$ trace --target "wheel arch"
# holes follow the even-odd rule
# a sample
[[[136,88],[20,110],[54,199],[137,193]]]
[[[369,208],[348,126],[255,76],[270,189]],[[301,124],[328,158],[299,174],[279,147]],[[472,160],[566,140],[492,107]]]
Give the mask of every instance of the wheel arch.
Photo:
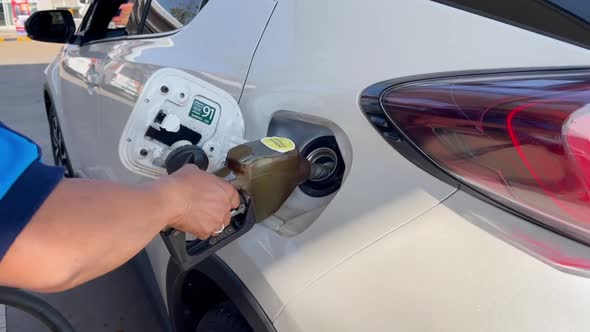
[[[54,104],[53,98],[51,95],[51,90],[48,83],[44,83],[43,85],[43,89],[44,105],[47,111],[49,107],[53,104]]]
[[[65,116],[61,98],[61,89],[59,69],[59,65],[57,62],[53,62],[46,68],[45,73],[46,80],[43,83],[44,104],[47,112],[49,106],[53,105],[57,117],[59,121],[63,137],[66,142],[70,142],[69,138],[71,137],[70,132],[69,119]],[[71,156],[72,152],[73,151],[69,151]],[[73,165],[75,169],[77,165]],[[74,160],[76,159],[74,155]]]
[[[213,255],[202,262],[190,271],[182,271],[173,260],[169,260],[166,279],[168,309],[171,321],[177,332],[190,332],[187,328],[187,319],[200,319],[206,310],[221,302],[230,300],[237,308],[255,332],[276,332],[271,321],[253,295],[237,276],[217,255]],[[196,311],[187,317],[187,308]],[[191,308],[191,305],[196,305],[196,308]],[[197,295],[187,299],[191,295]],[[190,303],[192,299],[195,303]]]

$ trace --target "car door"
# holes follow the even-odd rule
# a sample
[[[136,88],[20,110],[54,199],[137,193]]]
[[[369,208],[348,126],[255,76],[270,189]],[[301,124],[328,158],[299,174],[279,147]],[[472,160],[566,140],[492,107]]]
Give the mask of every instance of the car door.
[[[64,121],[69,138],[72,143],[68,145],[76,173],[84,177],[103,179],[108,177],[98,163],[100,156],[95,153],[99,131],[98,121],[100,112],[102,108],[100,102],[100,87],[103,76],[104,60],[108,52],[112,49],[112,45],[103,41],[115,41],[137,33],[143,8],[139,7],[140,3],[133,0],[118,0],[114,1],[100,0],[95,0],[88,7],[80,26],[73,39],[72,43],[65,46],[60,64],[60,82],[62,90],[62,102],[64,113]]]
[[[63,115],[62,126],[67,127],[63,130],[69,134],[69,139],[77,144],[69,144],[68,149],[72,160],[75,173],[88,173],[92,166],[92,155],[91,150],[96,132],[96,116],[99,109],[98,96],[99,82],[101,78],[100,73],[104,56],[99,46],[88,43],[81,43],[82,37],[90,25],[94,7],[94,3],[87,12],[78,32],[74,43],[66,45],[63,51],[63,55],[59,64],[59,77],[61,89],[61,102],[63,109]]]
[[[93,129],[96,133],[95,142],[92,148],[93,177],[106,178],[129,183],[136,183],[146,180],[134,175],[122,164],[118,152],[121,135],[131,112],[138,103],[149,103],[150,96],[140,97],[154,72],[162,68],[172,67],[204,80],[227,92],[237,101],[241,95],[253,55],[275,5],[273,0],[252,0],[248,1],[214,0],[209,1],[195,0],[136,0],[128,21],[132,22],[134,17],[142,17],[141,24],[126,28],[126,35],[111,37],[93,41],[93,45],[100,45],[100,51],[104,56],[101,63],[101,78],[99,90],[100,108],[95,115],[97,120]],[[158,236],[146,249],[161,290],[166,291],[166,271],[170,255]]]

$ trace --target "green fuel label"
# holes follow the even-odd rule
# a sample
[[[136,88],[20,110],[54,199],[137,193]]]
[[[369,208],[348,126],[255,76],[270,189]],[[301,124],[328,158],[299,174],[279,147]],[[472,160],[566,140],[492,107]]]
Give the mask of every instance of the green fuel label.
[[[208,104],[197,99],[194,99],[193,103],[190,110],[189,115],[191,117],[208,125],[211,124],[215,116],[216,108]]]

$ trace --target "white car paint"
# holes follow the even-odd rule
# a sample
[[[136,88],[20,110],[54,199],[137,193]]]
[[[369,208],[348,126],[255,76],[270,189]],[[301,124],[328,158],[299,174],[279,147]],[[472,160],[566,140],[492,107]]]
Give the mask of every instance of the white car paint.
[[[238,240],[235,245],[221,251],[221,255],[253,292],[273,319],[297,297],[310,292],[310,285],[357,252],[370,245],[387,233],[400,227],[436,205],[455,190],[421,171],[384,143],[359,110],[357,98],[362,90],[371,84],[393,78],[454,70],[497,68],[590,65],[590,58],[587,50],[505,24],[428,1],[365,1],[339,6],[337,1],[280,1],[257,51],[240,105],[245,116],[247,133],[252,138],[263,134],[265,129],[264,115],[279,109],[308,113],[331,120],[340,127],[352,146],[352,167],[344,184],[330,205],[311,227],[297,237],[286,239],[260,227]],[[306,325],[306,331],[335,330],[324,318],[331,308],[315,298],[305,304],[305,316],[312,320],[323,321],[328,325]],[[461,279],[465,271],[457,268],[440,271],[450,279]],[[361,318],[345,330],[368,328]],[[430,23],[410,30],[418,19]],[[319,15],[337,6],[337,15]],[[396,297],[395,290],[382,289],[391,298]],[[424,239],[414,236],[413,241],[420,244]],[[338,298],[338,294],[330,293],[323,296]],[[341,311],[334,310],[333,315],[342,315]],[[388,264],[377,259],[374,264]],[[388,301],[373,304],[386,306]],[[337,292],[346,292],[345,288],[340,288]],[[398,319],[392,315],[387,321]],[[350,22],[363,22],[359,26]],[[299,311],[296,320],[304,313]],[[375,265],[373,271],[381,270]]]
[[[370,246],[351,257],[311,285],[299,296],[291,301],[274,323],[278,331],[537,331],[585,331],[590,321],[586,309],[590,303],[590,284],[586,278],[564,273],[509,245],[480,227],[486,218],[508,220],[517,218],[467,194],[458,192],[442,203],[398,230],[386,234]],[[465,218],[470,213],[478,217],[472,223]]]
[[[560,271],[480,227],[475,227],[464,211],[474,210],[499,223],[507,219],[526,222],[465,194],[416,167],[388,145],[370,125],[359,108],[358,96],[365,88],[382,80],[457,70],[590,65],[590,51],[554,39],[427,0],[372,0],[341,3],[334,0],[257,0],[247,1],[212,0],[193,22],[173,35],[95,43],[102,57],[103,79],[126,66],[129,78],[142,84],[160,67],[177,67],[224,89],[238,101],[245,120],[246,139],[265,137],[272,117],[278,111],[289,111],[324,119],[336,136],[348,170],[340,192],[310,211],[286,222],[312,225],[291,238],[278,233],[272,217],[218,253],[253,294],[278,331],[413,330],[530,330],[583,329],[589,324],[583,310],[588,303],[589,280]],[[86,109],[77,121],[71,114],[79,110],[75,105],[87,104],[92,96],[62,80],[61,88],[57,82],[57,72],[50,69],[49,85],[62,120],[69,148],[91,137],[99,142],[89,155],[82,146],[73,147],[72,158],[87,176],[130,182],[144,181],[126,170],[117,157],[117,142],[136,99],[124,97],[121,88],[104,80],[98,91],[98,110]],[[147,248],[164,299],[166,299],[166,271],[169,255],[158,237]],[[86,133],[76,126],[97,119]],[[535,232],[550,232],[538,227]]]

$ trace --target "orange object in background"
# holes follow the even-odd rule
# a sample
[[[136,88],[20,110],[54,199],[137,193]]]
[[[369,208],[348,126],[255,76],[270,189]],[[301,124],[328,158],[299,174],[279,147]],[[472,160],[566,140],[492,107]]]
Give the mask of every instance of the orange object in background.
[[[11,2],[13,18],[13,23],[16,27],[17,34],[26,34],[25,28],[24,24],[31,14],[30,9],[29,0],[12,0]]]
[[[119,15],[113,17],[111,21],[115,26],[117,28],[122,28],[127,26],[130,17],[134,4],[134,2],[127,2],[129,3],[122,4],[120,5],[119,10]]]

